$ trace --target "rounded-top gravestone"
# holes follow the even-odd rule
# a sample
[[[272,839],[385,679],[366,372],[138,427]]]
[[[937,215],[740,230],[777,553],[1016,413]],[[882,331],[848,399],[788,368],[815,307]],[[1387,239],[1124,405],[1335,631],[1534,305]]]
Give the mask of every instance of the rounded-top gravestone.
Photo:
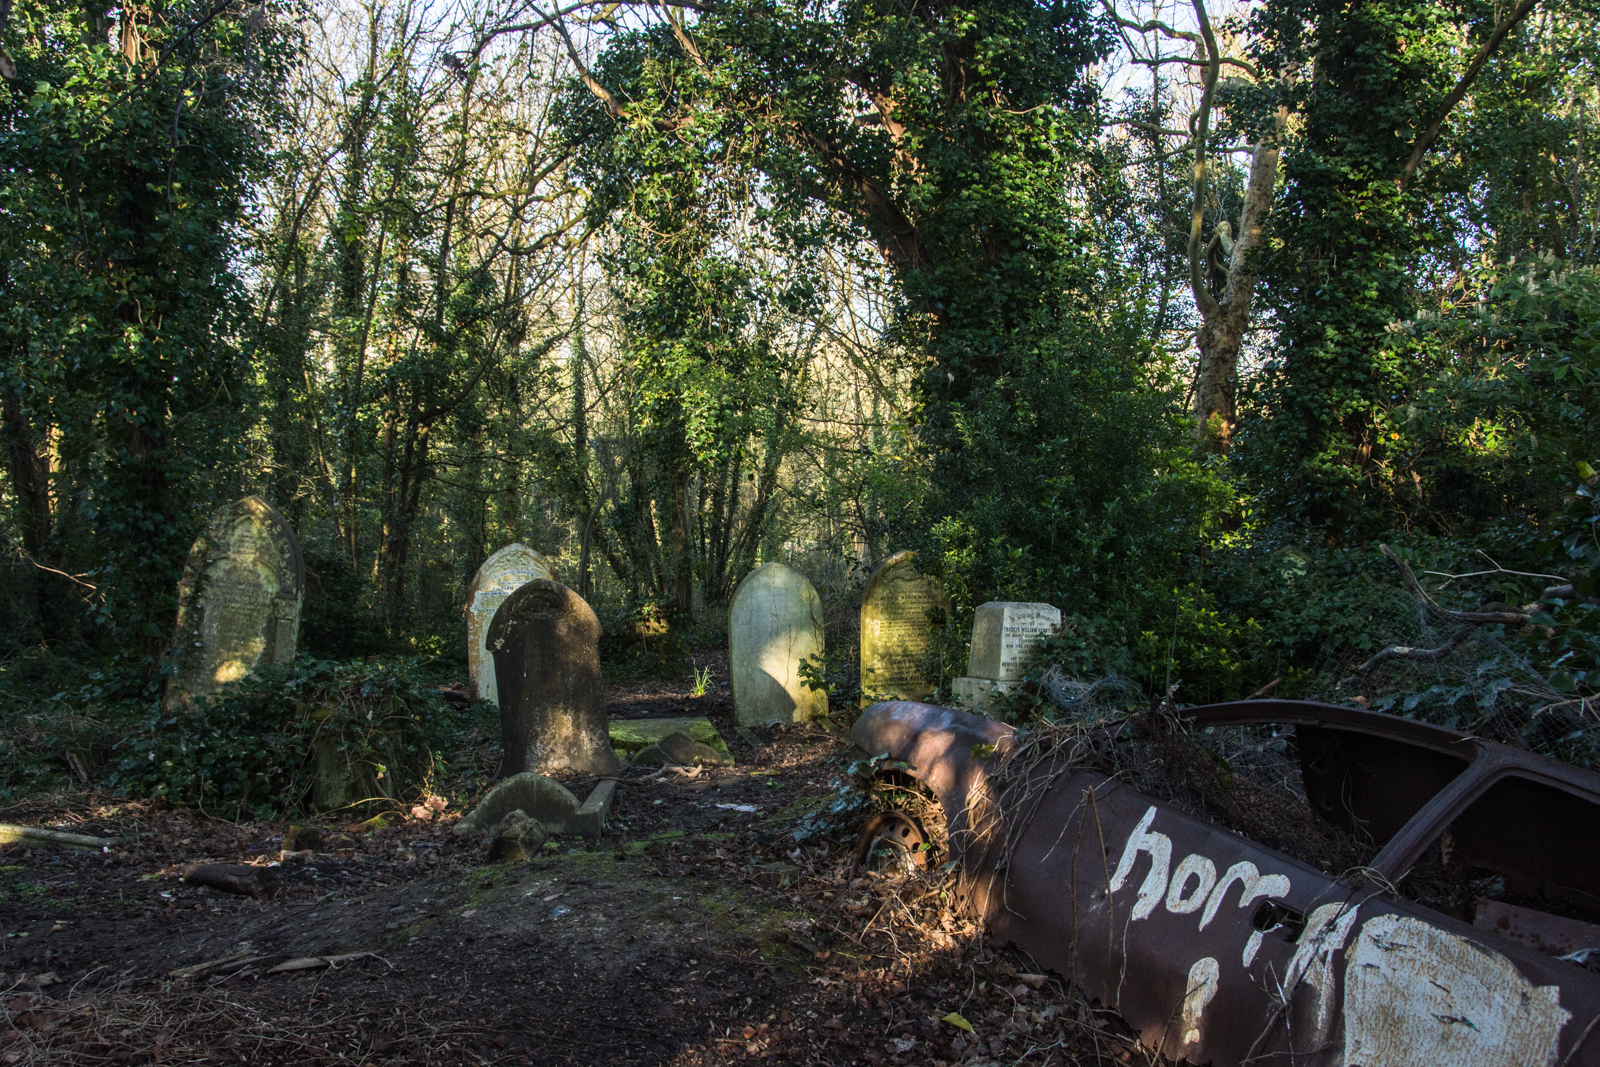
[[[469,678],[472,697],[498,703],[499,698],[493,657],[488,654],[486,643],[489,626],[499,607],[511,593],[528,582],[537,579],[559,581],[559,576],[547,558],[524,545],[513,542],[488,557],[480,567],[468,589],[466,606]]]
[[[174,670],[164,701],[169,708],[216,692],[224,685],[252,674],[259,667],[287,664],[295,656],[305,583],[304,564],[298,539],[283,516],[259,496],[249,496],[216,513],[192,549],[179,584],[175,643],[171,655]]]
[[[571,589],[552,580],[536,579],[522,585],[502,602],[487,631],[487,647],[494,659],[505,753],[500,770],[501,777],[531,771],[543,774],[563,768],[588,773],[610,773],[621,766],[610,744],[598,654],[599,622],[589,605]]]
[[[779,562],[769,562],[749,573],[736,588],[729,609],[730,672],[736,719],[742,725],[825,719],[828,713],[827,693],[807,688],[800,679],[800,664],[811,656],[820,659],[825,647],[821,600],[812,584],[796,570]]]
[[[928,650],[930,617],[935,611],[949,613],[951,603],[938,584],[918,571],[914,551],[903,551],[887,558],[871,576],[864,592],[860,613],[860,678],[863,706],[885,699],[926,700],[934,690],[922,673],[921,664]]]

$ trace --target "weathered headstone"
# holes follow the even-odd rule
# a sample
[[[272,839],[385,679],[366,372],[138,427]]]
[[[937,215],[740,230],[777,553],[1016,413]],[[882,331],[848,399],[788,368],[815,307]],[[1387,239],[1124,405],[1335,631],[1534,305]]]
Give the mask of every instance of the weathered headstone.
[[[737,586],[729,608],[730,673],[736,720],[741,725],[826,719],[828,712],[827,694],[805,687],[799,672],[801,662],[824,653],[824,635],[821,600],[812,584],[796,570],[779,562],[769,562],[751,572]]]
[[[522,544],[513,542],[493,554],[481,565],[468,589],[466,606],[470,695],[475,699],[482,699],[498,704],[499,700],[493,657],[487,651],[486,642],[489,626],[498,608],[512,592],[533,579],[560,580],[548,558]]]
[[[979,606],[975,614],[967,677],[956,678],[952,686],[954,699],[961,706],[976,710],[984,707],[996,696],[1010,691],[1021,681],[1045,638],[1060,627],[1061,611],[1052,604],[992,601]]]
[[[168,708],[214,693],[224,685],[252,674],[257,668],[287,664],[295,656],[305,583],[304,564],[298,540],[285,518],[262,498],[250,495],[216,514],[192,549],[179,585],[175,644],[170,655],[175,669],[164,700]]]
[[[598,653],[599,623],[590,606],[572,590],[555,581],[536,579],[521,586],[502,602],[489,627],[486,644],[495,661],[504,750],[501,775],[569,769],[589,773],[610,773],[621,765],[609,742]]]
[[[873,574],[864,591],[860,614],[860,675],[863,706],[882,699],[927,700],[934,688],[922,674],[921,665],[927,652],[929,617],[934,610],[950,611],[950,602],[938,584],[917,570],[914,551],[904,551],[888,557]]]

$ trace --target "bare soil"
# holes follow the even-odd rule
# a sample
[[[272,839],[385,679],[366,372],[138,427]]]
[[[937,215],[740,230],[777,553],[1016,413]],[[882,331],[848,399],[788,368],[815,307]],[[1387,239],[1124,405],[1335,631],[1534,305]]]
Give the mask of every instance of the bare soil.
[[[1093,1011],[1060,982],[1032,977],[1026,961],[994,948],[950,906],[947,878],[935,872],[852,872],[848,845],[799,850],[789,832],[801,814],[835,795],[828,784],[852,756],[847,740],[814,726],[738,734],[726,696],[660,685],[611,688],[612,718],[706,714],[721,728],[739,765],[689,776],[624,770],[607,836],[600,841],[556,840],[529,862],[485,866],[485,841],[451,832],[459,811],[425,819],[403,813],[385,829],[321,820],[325,851],[280,862],[283,892],[262,901],[184,883],[190,863],[278,864],[284,825],[224,822],[191,810],[103,796],[43,797],[0,813],[2,821],[134,839],[104,852],[0,848],[0,1065],[140,1063],[269,1064],[704,1064],[754,1060],[801,1064],[1124,1063],[1141,1056],[1109,1016]],[[568,781],[581,798],[593,780]],[[273,971],[291,960],[305,969]]]

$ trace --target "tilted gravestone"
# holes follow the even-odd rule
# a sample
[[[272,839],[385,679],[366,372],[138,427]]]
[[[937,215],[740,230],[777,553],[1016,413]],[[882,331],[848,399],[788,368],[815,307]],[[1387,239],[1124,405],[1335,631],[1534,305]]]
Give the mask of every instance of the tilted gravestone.
[[[955,679],[952,688],[955,701],[963,707],[981,710],[996,696],[1015,688],[1037,655],[1044,639],[1060,627],[1061,611],[1050,604],[991,601],[979,606],[975,614],[967,676]]]
[[[215,693],[225,684],[247,677],[259,668],[287,664],[295,656],[305,583],[305,570],[299,541],[283,516],[262,498],[250,495],[216,514],[193,547],[179,584],[175,642],[170,657],[174,669],[164,701],[169,708]]]
[[[737,586],[729,608],[730,673],[736,720],[740,725],[819,720],[828,717],[827,693],[805,687],[800,676],[800,663],[814,656],[819,660],[825,648],[821,601],[814,587],[801,573],[781,563],[769,562],[751,572]]]
[[[599,622],[589,605],[572,590],[555,581],[536,579],[521,586],[501,603],[488,629],[487,646],[495,662],[505,752],[500,772],[503,777],[527,771],[542,773],[564,769],[590,773],[610,773],[621,766],[610,744],[598,654]]]
[[[927,653],[930,612],[950,610],[950,601],[935,581],[921,574],[916,565],[914,552],[904,551],[888,557],[873,574],[864,591],[860,614],[860,676],[863,706],[885,699],[927,700],[934,688],[922,673],[921,664]]]
[[[499,703],[493,656],[488,653],[486,643],[489,626],[499,607],[512,592],[533,579],[560,580],[548,558],[519,543],[513,542],[488,557],[480,567],[467,591],[467,607],[468,660],[471,697]]]

